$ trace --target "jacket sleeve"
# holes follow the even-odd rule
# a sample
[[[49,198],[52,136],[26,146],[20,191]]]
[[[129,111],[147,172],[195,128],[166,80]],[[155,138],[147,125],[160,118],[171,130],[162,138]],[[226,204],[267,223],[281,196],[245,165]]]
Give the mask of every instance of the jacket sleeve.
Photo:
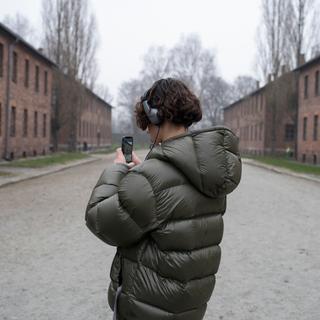
[[[114,246],[124,247],[132,245],[140,239],[148,232],[156,228],[159,223],[157,219],[155,199],[152,187],[146,177],[136,171],[129,171],[129,167],[125,164],[113,164],[110,168],[104,170],[93,190],[88,204],[86,209],[85,218],[87,227],[99,238],[103,241]]]

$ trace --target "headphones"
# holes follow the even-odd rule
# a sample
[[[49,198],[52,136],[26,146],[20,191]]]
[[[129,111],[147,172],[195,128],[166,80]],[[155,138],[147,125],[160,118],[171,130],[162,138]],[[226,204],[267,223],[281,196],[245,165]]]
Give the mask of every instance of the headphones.
[[[159,126],[163,121],[162,117],[159,116],[159,109],[154,107],[150,106],[147,100],[147,97],[149,90],[144,93],[145,94],[141,97],[141,101],[145,112],[148,118],[152,124]]]
[[[150,149],[148,153],[145,158],[145,160],[147,159],[150,153],[154,147],[160,130],[160,126],[163,121],[163,118],[159,116],[159,109],[154,107],[150,106],[147,100],[147,96],[149,92],[149,90],[145,92],[141,98],[141,101],[145,112],[147,116],[151,123],[158,126],[158,129],[156,137],[153,143],[153,144],[150,145]]]

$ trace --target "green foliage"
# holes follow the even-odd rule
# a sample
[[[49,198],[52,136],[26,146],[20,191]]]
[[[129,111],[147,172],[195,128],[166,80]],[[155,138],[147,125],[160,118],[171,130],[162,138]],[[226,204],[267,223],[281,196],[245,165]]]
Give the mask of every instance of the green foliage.
[[[319,166],[308,164],[301,163],[296,161],[287,159],[282,157],[260,156],[249,156],[246,158],[250,158],[266,164],[291,170],[295,172],[309,174],[320,175],[320,166]]]
[[[0,177],[6,177],[14,175],[13,174],[9,172],[0,171]]]
[[[26,159],[22,159],[16,160],[6,163],[1,164],[0,166],[12,167],[33,168],[39,168],[57,164],[64,164],[71,161],[83,159],[89,157],[89,155],[87,154],[82,153],[78,152],[58,152],[60,153],[55,153],[51,155],[34,158]]]

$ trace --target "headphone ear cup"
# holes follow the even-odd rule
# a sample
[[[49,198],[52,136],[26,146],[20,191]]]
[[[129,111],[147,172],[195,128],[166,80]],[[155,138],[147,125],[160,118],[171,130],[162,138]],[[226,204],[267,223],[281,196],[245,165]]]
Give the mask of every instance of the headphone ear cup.
[[[148,118],[152,124],[158,125],[162,123],[162,118],[160,114],[161,112],[159,114],[159,110],[158,108],[154,108],[150,107],[150,106],[146,100],[145,100],[142,102],[144,110]]]
[[[159,109],[158,108],[157,113],[158,123],[159,125],[163,123],[164,121],[164,119],[162,111]]]
[[[149,119],[151,122],[152,123],[156,125],[160,124],[162,121],[161,122],[161,117],[159,117],[159,112],[158,108],[150,108]]]

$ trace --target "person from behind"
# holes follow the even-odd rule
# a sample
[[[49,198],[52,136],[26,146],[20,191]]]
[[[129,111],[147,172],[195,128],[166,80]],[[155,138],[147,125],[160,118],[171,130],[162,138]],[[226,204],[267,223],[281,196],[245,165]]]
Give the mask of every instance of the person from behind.
[[[108,290],[108,302],[114,313],[114,319],[125,320],[199,320],[204,318],[208,302],[213,292],[221,257],[220,245],[223,235],[223,216],[226,210],[226,198],[239,184],[241,177],[241,160],[238,148],[238,138],[231,130],[223,126],[217,126],[188,132],[188,128],[203,118],[199,100],[195,95],[182,81],[171,78],[157,80],[142,96],[135,106],[135,114],[138,127],[149,134],[153,146],[142,162],[133,151],[132,163],[127,164],[119,147],[114,162],[103,171],[93,190],[85,212],[86,226],[102,241],[117,248],[110,272],[111,281]]]

